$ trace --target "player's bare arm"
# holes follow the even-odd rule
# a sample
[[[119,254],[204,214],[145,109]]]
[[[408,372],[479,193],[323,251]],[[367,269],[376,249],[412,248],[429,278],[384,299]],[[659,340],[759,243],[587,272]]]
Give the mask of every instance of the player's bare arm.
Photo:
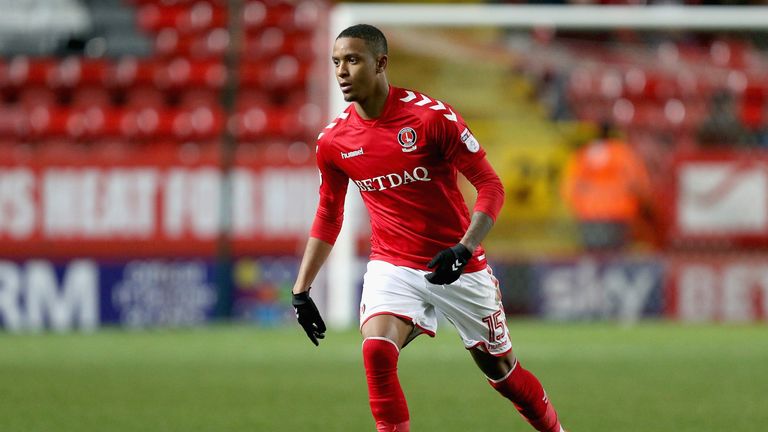
[[[425,276],[428,281],[434,284],[449,284],[455,282],[460,276],[481,242],[489,232],[494,223],[494,217],[481,209],[490,208],[500,208],[503,200],[503,187],[497,174],[484,157],[480,162],[464,167],[461,171],[478,191],[478,199],[469,225],[462,239],[455,245],[439,252],[426,266],[434,271]]]
[[[310,237],[307,244],[296,281],[293,288],[293,303],[298,321],[311,341],[317,346],[319,345],[318,339],[323,339],[326,327],[317,307],[309,295],[310,285],[327,259],[332,249],[333,245],[314,237]]]
[[[479,211],[475,211],[472,216],[471,222],[464,237],[461,239],[460,243],[464,245],[468,250],[473,251],[477,248],[490,231],[494,224],[494,220],[490,216],[483,212]]]
[[[490,216],[480,211],[474,211],[470,224],[465,234],[459,243],[438,253],[427,265],[427,267],[434,270],[425,276],[428,281],[435,284],[449,284],[455,282],[460,276],[464,268],[471,258],[475,250],[488,233],[492,227],[494,222]]]
[[[334,245],[313,237],[309,237],[300,266],[297,278],[292,290],[292,294],[300,294],[309,290],[312,282],[320,271],[320,269],[327,259]]]

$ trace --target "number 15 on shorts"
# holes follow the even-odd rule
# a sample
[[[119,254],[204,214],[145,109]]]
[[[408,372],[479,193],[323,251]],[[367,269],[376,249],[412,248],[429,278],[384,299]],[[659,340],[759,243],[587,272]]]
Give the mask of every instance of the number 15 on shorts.
[[[504,340],[505,335],[506,331],[503,320],[504,320],[502,310],[499,310],[488,316],[482,318],[482,321],[487,325],[489,332],[489,336],[488,340],[491,342],[498,342]]]

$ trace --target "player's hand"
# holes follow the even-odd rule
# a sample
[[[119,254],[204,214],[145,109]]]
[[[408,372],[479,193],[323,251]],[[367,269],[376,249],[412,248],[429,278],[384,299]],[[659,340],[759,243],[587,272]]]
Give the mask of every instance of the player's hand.
[[[296,294],[293,294],[292,304],[295,310],[298,322],[302,327],[311,341],[317,346],[319,345],[318,339],[323,339],[325,336],[326,326],[315,304],[309,295],[308,291]]]
[[[472,252],[461,243],[457,243],[455,246],[440,251],[426,266],[434,271],[424,276],[431,283],[441,285],[449,284],[455,282],[460,276],[464,268],[472,256]]]

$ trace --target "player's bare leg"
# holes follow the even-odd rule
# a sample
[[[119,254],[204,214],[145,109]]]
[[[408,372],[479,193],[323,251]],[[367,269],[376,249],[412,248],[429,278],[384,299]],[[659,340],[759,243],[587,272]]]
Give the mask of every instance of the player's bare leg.
[[[399,356],[399,351],[407,342],[415,326],[410,322],[392,315],[378,315],[369,319],[363,326],[361,330],[363,338],[363,355],[369,393],[369,401],[372,413],[376,423],[377,432],[410,432],[409,415],[406,401],[397,374],[397,364]]]
[[[479,348],[472,348],[470,352],[477,365],[481,369],[488,379],[490,384],[502,395],[513,402],[520,414],[537,430],[543,432],[563,432],[555,411],[538,379],[528,371],[523,368],[517,360],[512,351],[503,356],[498,357],[490,354]]]

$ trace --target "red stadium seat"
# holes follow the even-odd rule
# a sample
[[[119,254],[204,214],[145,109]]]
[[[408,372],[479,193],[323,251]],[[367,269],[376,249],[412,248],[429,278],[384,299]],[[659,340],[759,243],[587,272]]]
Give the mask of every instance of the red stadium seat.
[[[156,138],[170,136],[172,131],[172,118],[165,110],[152,107],[146,107],[138,109],[130,109],[125,112],[121,124],[122,132],[129,138],[143,140]]]
[[[222,151],[222,143],[218,140],[213,139],[209,140],[186,141],[180,144],[174,145],[172,148],[173,154],[178,155],[178,158],[188,163],[193,163],[201,160],[212,161],[220,160]]]
[[[314,1],[308,0],[293,2],[282,0],[251,0],[244,5],[242,16],[244,25],[247,31],[251,31],[267,27],[277,27],[285,30],[310,29],[317,25],[322,19],[322,6]]]
[[[768,78],[760,75],[755,76],[749,76],[743,94],[743,98],[748,99],[755,103],[762,103],[768,99]]]
[[[267,116],[267,112],[264,108],[257,105],[248,107],[244,107],[238,110],[234,115],[231,121],[230,126],[232,133],[240,140],[256,140],[262,138],[267,130],[270,122]]]
[[[232,131],[238,139],[244,141],[261,140],[267,138],[279,138],[298,139],[316,135],[321,119],[321,109],[312,103],[299,106],[266,106],[254,105],[241,107],[235,114],[231,125]]]
[[[148,85],[143,85],[130,88],[126,92],[125,103],[126,107],[134,109],[149,107],[153,107],[159,109],[166,105],[166,99],[164,93],[154,86]]]
[[[227,27],[227,12],[225,7],[204,1],[200,1],[190,4],[179,4],[167,6],[162,6],[155,4],[147,4],[140,6],[137,15],[138,26],[144,30],[156,32],[164,28],[174,28],[183,33],[197,32],[216,27]]]
[[[311,0],[299,0],[296,4],[294,14],[294,24],[298,29],[309,30],[313,29],[325,19],[324,13],[325,5],[317,1]]]
[[[25,115],[20,107],[13,105],[0,105],[0,137],[7,138],[13,138],[22,135]]]
[[[49,137],[40,139],[35,147],[35,158],[41,160],[56,164],[64,162],[71,162],[75,163],[81,160],[90,153],[90,146],[84,143],[75,141],[61,137]]]
[[[218,92],[213,91],[206,89],[191,89],[181,93],[179,100],[179,105],[183,108],[194,108],[202,106],[209,107],[218,107],[220,103]]]
[[[270,99],[266,93],[259,89],[252,89],[244,89],[238,92],[235,104],[235,110],[241,111],[252,106],[265,106],[271,104]]]
[[[177,29],[173,28],[163,28],[156,33],[154,41],[154,56],[167,57],[185,54],[184,45],[189,43],[189,40],[183,41],[184,37],[180,35]]]
[[[4,59],[0,58],[0,89],[2,89],[8,86],[9,85],[8,78],[8,65],[5,61]]]
[[[112,85],[119,87],[129,87],[137,85],[155,85],[158,73],[164,66],[163,62],[144,59],[140,59],[133,57],[124,57],[112,65],[112,71],[109,73],[112,78]]]
[[[269,59],[284,54],[307,60],[314,58],[315,54],[312,41],[313,35],[309,32],[287,32],[277,27],[269,27],[257,32],[247,35],[242,48],[242,53],[246,58],[251,60],[258,59]]]
[[[71,111],[65,108],[53,106],[35,106],[25,111],[25,116],[23,128],[23,136],[33,139],[40,139],[65,136],[68,132],[68,127]]]
[[[121,130],[129,139],[138,140],[174,139],[177,143],[184,140],[202,140],[216,138],[220,136],[224,123],[224,115],[218,107],[208,107],[201,106],[192,108],[176,110],[174,109],[149,107],[127,110],[121,121]]]
[[[229,34],[227,30],[222,28],[217,28],[198,35],[180,35],[178,31],[170,28],[160,30],[155,39],[155,55],[162,57],[187,57],[197,59],[203,59],[220,58],[225,55],[227,49],[229,44]]]
[[[117,138],[113,139],[104,139],[92,142],[89,146],[90,148],[90,154],[97,160],[119,161],[120,160],[127,159],[136,152],[138,146],[132,144],[122,139]]]
[[[128,87],[140,85],[157,86],[164,89],[171,88],[196,87],[221,88],[225,83],[227,78],[227,69],[220,60],[209,60],[191,61],[183,56],[171,59],[163,60],[125,58],[120,60],[114,67],[115,85],[119,87]]]
[[[190,31],[198,31],[217,27],[222,28],[227,26],[227,10],[219,5],[215,5],[208,2],[197,2],[192,5],[185,17],[182,29],[187,29]]]
[[[57,104],[57,96],[55,92],[48,87],[42,86],[28,86],[19,90],[18,97],[18,102],[23,108],[28,109],[38,106],[52,106]]]
[[[687,100],[691,99],[704,100],[709,99],[712,89],[707,80],[700,74],[688,69],[684,69],[679,71],[678,72],[676,78],[676,95],[683,99]]]
[[[16,56],[8,63],[8,80],[9,84],[16,87],[20,87],[30,85],[37,85],[46,86],[51,84],[54,79],[57,64],[56,60],[49,58],[38,58],[32,59],[25,56]]]
[[[240,82],[243,87],[258,87],[270,91],[281,91],[305,87],[309,73],[309,65],[305,62],[301,62],[293,56],[284,55],[274,59],[270,62],[245,62],[240,65]]]
[[[86,59],[74,56],[70,56],[62,60],[57,64],[52,76],[51,83],[56,86],[61,87],[73,87],[81,85],[104,85],[107,81],[107,75],[108,67],[106,62],[102,60],[90,59]]]
[[[70,139],[84,141],[95,141],[110,138],[114,139],[124,137],[123,125],[125,112],[122,108],[116,108],[105,106],[90,106],[77,108],[70,110],[68,114],[65,134]]]
[[[163,88],[176,88],[197,87],[220,88],[225,84],[227,77],[227,70],[223,63],[216,61],[201,61],[191,62],[184,58],[175,58],[157,69],[155,84]]]
[[[322,125],[323,119],[323,111],[321,107],[316,104],[311,103],[307,103],[299,106],[296,111],[297,120],[303,135],[309,138],[313,138],[316,131],[318,131]]]
[[[711,61],[716,65],[722,67],[727,67],[739,69],[744,69],[750,61],[751,47],[746,43],[742,41],[723,39],[716,40],[711,44],[709,52]]]
[[[632,125],[636,118],[636,108],[634,103],[628,99],[622,98],[615,101],[612,107],[611,112],[613,120],[619,125],[626,127]],[[601,119],[593,119],[593,121],[601,121]]]
[[[216,138],[221,134],[224,124],[224,115],[218,107],[204,106],[198,106],[187,109],[180,110],[174,114],[173,125],[173,136],[178,140],[203,140]]]
[[[93,85],[91,86],[83,87],[76,90],[72,93],[71,103],[70,103],[73,108],[81,108],[94,106],[103,107],[107,107],[111,105],[112,99],[110,92],[105,87]]]
[[[242,13],[243,15],[243,24],[246,29],[256,29],[270,25],[268,22],[268,10],[266,5],[261,1],[257,0],[255,1],[249,1],[244,5]],[[283,8],[279,11],[275,11],[269,10],[269,15],[271,15],[273,20],[276,14],[285,14],[289,13],[289,8]]]
[[[746,98],[740,108],[740,117],[742,122],[748,129],[757,130],[766,124],[765,114],[764,109],[765,103],[761,101],[754,101]]]
[[[664,102],[663,106],[664,120],[664,125],[676,131],[679,131],[687,128],[690,124],[690,115],[688,107],[680,99],[672,98]]]
[[[186,12],[187,8],[178,5],[168,6],[162,6],[152,3],[148,3],[141,6],[137,12],[137,23],[140,28],[151,31],[158,31],[164,27],[177,28],[183,19],[182,15]]]
[[[677,78],[664,72],[652,70],[645,70],[638,68],[632,68],[625,74],[626,90],[624,96],[634,101],[663,100],[674,96],[678,93]]]

